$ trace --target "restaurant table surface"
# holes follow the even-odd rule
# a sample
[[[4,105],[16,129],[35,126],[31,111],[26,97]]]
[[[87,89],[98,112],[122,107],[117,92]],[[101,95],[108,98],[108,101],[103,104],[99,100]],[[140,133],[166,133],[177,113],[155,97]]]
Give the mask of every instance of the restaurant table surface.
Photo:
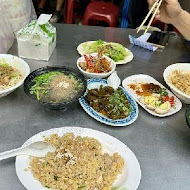
[[[0,152],[15,148],[20,146],[29,138],[39,132],[53,128],[68,126],[79,126],[101,131],[106,133],[115,137],[127,145],[135,154],[140,164],[142,172],[141,182],[138,189],[143,190],[185,190],[190,189],[190,130],[187,125],[185,119],[185,113],[186,105],[184,104],[182,110],[170,117],[160,118],[152,116],[139,106],[139,114],[138,118],[133,124],[123,127],[116,127],[108,126],[97,121],[90,117],[82,108],[77,101],[73,107],[60,111],[53,111],[44,109],[41,105],[29,98],[23,91],[23,85],[11,94],[0,99]],[[101,39],[107,41],[119,42],[132,51],[134,55],[134,59],[130,63],[123,65],[118,65],[116,69],[121,80],[128,76],[136,74],[146,74],[150,75],[163,84],[166,85],[163,79],[163,71],[169,65],[178,62],[190,62],[190,52],[182,39],[177,36],[172,36],[167,47],[162,51],[152,52],[130,44],[128,37],[129,34],[136,35],[135,30],[115,28],[100,27],[57,24],[57,46],[48,62],[25,59],[32,71],[43,66],[60,65],[71,67],[77,69],[76,61],[79,56],[76,49],[79,44],[85,41]],[[23,190],[25,189],[17,177],[15,169],[15,158],[11,158],[6,160],[0,161],[0,190]],[[18,56],[16,41],[8,53]]]

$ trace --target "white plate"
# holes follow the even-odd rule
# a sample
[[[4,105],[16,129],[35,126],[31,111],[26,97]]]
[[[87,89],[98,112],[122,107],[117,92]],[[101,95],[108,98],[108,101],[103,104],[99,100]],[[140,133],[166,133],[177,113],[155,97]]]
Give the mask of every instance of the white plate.
[[[129,49],[125,48],[126,52],[130,54],[123,60],[116,62],[115,63],[119,65],[120,64],[125,64],[131,61],[132,61],[133,57],[134,57],[133,54]],[[77,46],[77,50],[80,55],[82,55],[86,54],[86,53],[83,48],[83,44],[87,43],[91,44],[90,43],[96,42],[94,41],[86,41],[88,42],[84,42],[80,44]],[[106,43],[108,42],[103,42]]]
[[[126,126],[131,124],[136,121],[136,120],[138,117],[138,112],[139,114],[138,107],[138,106],[134,99],[128,93],[125,89],[121,87],[129,102],[132,108],[132,110],[129,115],[129,116],[123,119],[114,120],[106,117],[101,114],[93,109],[88,103],[83,96],[80,99],[79,97],[79,102],[85,111],[93,118],[102,123],[112,126]],[[88,79],[87,82],[87,89],[99,88],[100,86],[101,85],[106,86],[108,85],[107,80],[103,79]]]
[[[152,77],[148,75],[140,74],[136,74],[138,75],[133,75],[124,79],[122,83],[122,85],[129,93],[144,109],[151,114],[155,116],[162,117],[168,116],[172,115],[176,113],[182,108],[182,104],[180,100],[171,92],[165,87],[160,83]],[[153,111],[149,109],[143,104],[139,101],[139,98],[142,97],[138,95],[127,85],[133,84],[135,83],[153,83],[159,85],[160,87],[165,88],[169,95],[170,96],[174,96],[175,102],[175,106],[171,108],[169,112],[165,114],[158,114]]]
[[[118,190],[136,190],[138,187],[140,182],[141,176],[141,171],[139,163],[136,157],[132,151],[123,143],[117,139],[109,135],[102,132],[86,128],[76,127],[63,127],[61,128],[55,128],[45,131],[42,132],[35,135],[26,141],[23,146],[29,143],[37,141],[42,140],[46,137],[50,136],[52,134],[59,134],[57,135],[62,136],[66,133],[71,132],[75,134],[73,135],[78,135],[83,137],[86,136],[96,138],[102,144],[103,148],[104,151],[109,153],[110,155],[114,152],[118,152],[123,158],[125,162],[125,163],[122,174],[118,176],[118,179],[114,182],[114,187],[118,187]],[[39,181],[34,178],[31,171],[24,171],[29,165],[30,159],[29,161],[29,156],[25,156],[23,155],[21,156],[17,156],[16,159],[15,168],[16,166],[16,172],[19,179],[26,189],[31,190],[47,190],[47,188],[43,187]]]
[[[84,51],[83,45],[87,43],[90,44],[96,41],[87,41],[85,42],[84,42],[78,45],[77,48],[78,53],[82,56],[85,54],[89,55]],[[103,43],[107,43],[105,42],[103,41]],[[94,53],[96,53],[95,51]]]

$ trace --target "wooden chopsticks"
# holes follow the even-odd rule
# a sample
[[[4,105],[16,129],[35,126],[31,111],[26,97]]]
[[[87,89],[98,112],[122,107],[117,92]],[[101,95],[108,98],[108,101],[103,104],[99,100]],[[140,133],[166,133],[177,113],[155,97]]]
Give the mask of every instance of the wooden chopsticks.
[[[154,12],[146,28],[144,32],[144,34],[147,33],[148,30],[154,18],[162,3],[162,0],[157,0],[152,7],[143,21],[137,31],[137,34],[139,32],[149,17],[153,11],[154,11]],[[155,8],[155,12],[154,10]]]

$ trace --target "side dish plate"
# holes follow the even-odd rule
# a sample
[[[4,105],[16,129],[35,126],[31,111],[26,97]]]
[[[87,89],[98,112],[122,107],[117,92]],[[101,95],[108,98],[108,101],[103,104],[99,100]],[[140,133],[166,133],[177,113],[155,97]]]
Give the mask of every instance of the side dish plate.
[[[131,124],[137,119],[138,115],[138,106],[136,102],[135,101],[123,87],[122,89],[126,96],[129,101],[132,108],[132,110],[127,118],[123,119],[113,120],[106,117],[94,110],[87,102],[83,95],[80,99],[79,97],[79,102],[85,111],[93,118],[102,123],[113,126],[126,126]],[[87,82],[87,89],[99,88],[100,86],[101,85],[106,86],[108,85],[107,80],[103,79],[89,79]]]
[[[30,68],[28,64],[22,59],[16,56],[15,56],[8,54],[0,54],[0,60],[4,60],[7,64],[18,70],[22,75],[22,79],[16,84],[13,86],[4,90],[0,90],[0,98],[5,96],[9,94],[15,90],[17,88],[22,85],[25,79],[29,74],[30,72]]]
[[[128,54],[128,56],[123,60],[122,60],[115,62],[117,65],[121,64],[125,64],[133,60],[133,56],[134,58],[133,54],[129,49],[125,48],[125,49]],[[86,41],[88,42],[84,42],[78,45],[77,48],[78,53],[82,56],[82,55],[87,54],[84,50],[83,45],[86,43],[92,43],[96,41]],[[104,43],[106,43],[105,41]]]
[[[29,143],[38,141],[42,140],[46,137],[48,137],[53,134],[59,134],[57,135],[62,136],[66,133],[72,133],[76,136],[82,136],[82,137],[86,136],[91,137],[96,139],[101,143],[103,147],[103,151],[108,153],[111,154],[115,152],[118,152],[123,158],[125,162],[125,164],[123,170],[123,174],[119,175],[113,186],[113,189],[122,190],[136,190],[138,187],[140,183],[141,175],[141,171],[139,163],[134,153],[123,143],[117,139],[109,135],[102,132],[86,128],[76,127],[64,127],[60,128],[53,128],[49,130],[41,132],[35,135],[26,141],[23,146],[28,144]],[[32,173],[29,169],[29,171],[25,171],[26,168],[28,168],[30,160],[29,156],[23,155],[16,157],[16,162],[15,164],[17,176],[26,189],[31,190],[37,189],[38,190],[44,190],[48,188],[43,187],[39,181],[34,178]]]
[[[85,57],[83,56],[79,57],[77,61],[77,66],[80,72],[85,76],[89,78],[105,78],[109,76],[109,75],[115,71],[116,67],[116,65],[114,61],[110,58],[104,55],[102,56],[107,59],[107,61],[111,62],[110,63],[111,71],[102,73],[96,73],[84,71],[80,66],[80,62],[86,62],[85,59]],[[94,53],[90,55],[94,57],[97,56],[98,53]]]
[[[138,103],[139,104],[148,112],[153,115],[159,117],[164,117],[172,115],[178,112],[182,108],[182,104],[180,100],[171,92],[165,87],[160,83],[152,77],[148,75],[140,74],[136,74],[138,75],[133,75],[124,79],[122,83],[122,85],[128,92]],[[127,85],[135,84],[137,83],[153,83],[158,85],[162,88],[165,88],[168,93],[169,96],[174,96],[175,104],[175,106],[170,109],[168,113],[164,114],[158,114],[151,110],[147,108],[144,104],[139,101],[140,96],[135,93],[133,89],[132,89]]]

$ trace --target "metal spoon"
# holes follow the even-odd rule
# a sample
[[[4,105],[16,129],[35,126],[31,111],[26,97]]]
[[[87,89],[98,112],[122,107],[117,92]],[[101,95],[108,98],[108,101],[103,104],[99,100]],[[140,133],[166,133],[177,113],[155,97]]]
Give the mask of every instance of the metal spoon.
[[[26,145],[26,146],[11,150],[3,152],[4,153],[0,153],[0,160],[6,159],[12,157],[19,155],[27,155],[37,157],[44,157],[48,152],[52,152],[55,151],[55,147],[46,142],[42,141],[37,141],[39,142],[30,143],[32,144]]]

